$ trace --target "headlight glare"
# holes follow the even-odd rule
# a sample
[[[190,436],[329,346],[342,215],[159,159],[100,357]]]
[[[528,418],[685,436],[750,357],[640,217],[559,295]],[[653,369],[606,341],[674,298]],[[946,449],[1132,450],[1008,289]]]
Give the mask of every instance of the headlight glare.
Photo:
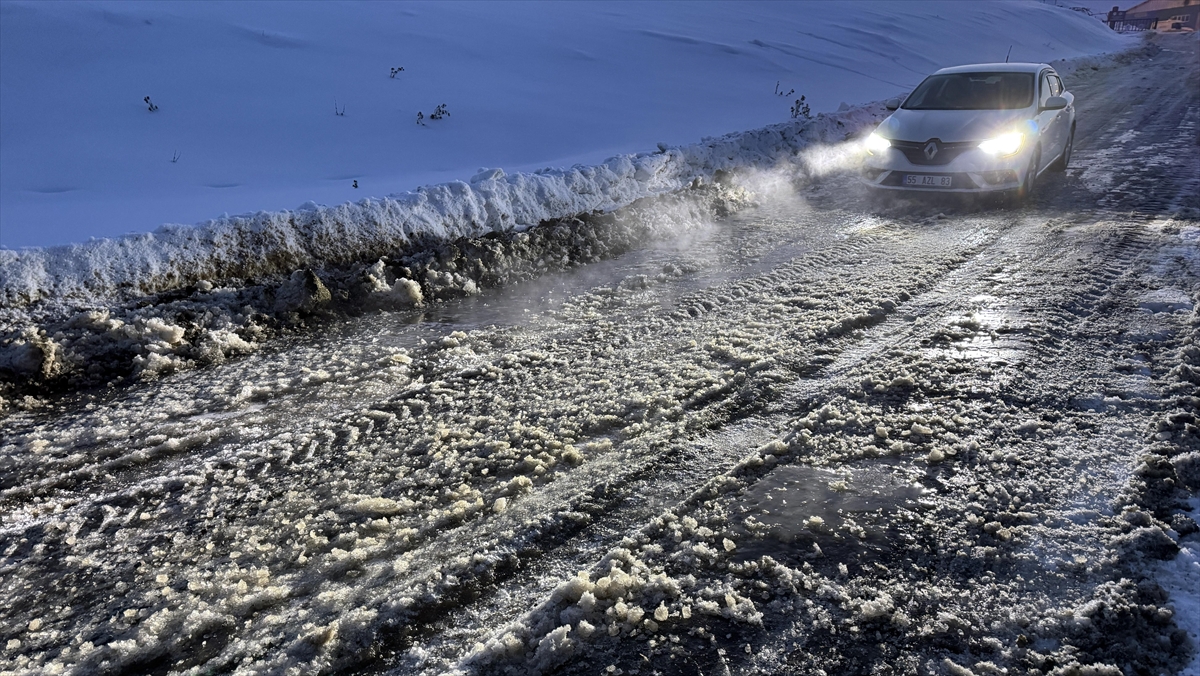
[[[993,155],[1005,156],[1014,154],[1020,150],[1023,142],[1023,134],[1019,132],[1009,132],[984,141],[979,144],[979,148],[984,152]]]
[[[891,147],[890,141],[880,136],[877,133],[873,132],[866,139],[866,149],[873,154],[881,152]]]

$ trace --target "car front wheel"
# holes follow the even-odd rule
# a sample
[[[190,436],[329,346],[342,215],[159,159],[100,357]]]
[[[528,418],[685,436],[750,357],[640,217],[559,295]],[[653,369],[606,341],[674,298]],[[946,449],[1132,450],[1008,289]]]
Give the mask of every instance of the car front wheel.
[[[1073,142],[1075,129],[1073,126],[1062,153],[1052,166],[1051,168],[1055,171],[1061,172],[1067,169],[1070,161],[1073,149]]]
[[[1041,150],[1039,146],[1033,153],[1029,167],[1028,167],[1022,184],[1018,196],[1020,200],[1029,200],[1032,196],[1035,190],[1038,176],[1038,168],[1040,164],[1040,158]]]

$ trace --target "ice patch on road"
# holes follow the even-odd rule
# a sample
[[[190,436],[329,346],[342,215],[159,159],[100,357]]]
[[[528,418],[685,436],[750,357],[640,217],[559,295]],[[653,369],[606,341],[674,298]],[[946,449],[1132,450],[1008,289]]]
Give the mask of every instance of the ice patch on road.
[[[861,538],[868,534],[853,522],[853,516],[878,511],[887,512],[906,505],[911,507],[924,492],[923,488],[899,472],[899,466],[890,469],[886,465],[873,464],[836,471],[802,465],[783,466],[755,484],[741,500],[739,506],[760,523],[768,527],[767,533],[784,542],[792,542],[799,538],[809,538],[846,528]]]
[[[1142,295],[1139,301],[1139,307],[1150,312],[1157,313],[1163,312],[1170,313],[1178,311],[1190,311],[1193,307],[1192,300],[1186,292],[1175,288],[1164,288],[1150,291]]]

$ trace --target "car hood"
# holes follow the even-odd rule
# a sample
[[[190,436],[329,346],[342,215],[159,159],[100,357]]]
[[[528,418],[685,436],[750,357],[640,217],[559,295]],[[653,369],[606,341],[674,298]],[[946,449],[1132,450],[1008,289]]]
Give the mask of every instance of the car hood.
[[[1030,109],[1010,110],[911,110],[899,109],[880,125],[879,132],[884,137],[895,140],[921,142],[936,138],[946,142],[981,141],[1007,131],[1032,117]]]

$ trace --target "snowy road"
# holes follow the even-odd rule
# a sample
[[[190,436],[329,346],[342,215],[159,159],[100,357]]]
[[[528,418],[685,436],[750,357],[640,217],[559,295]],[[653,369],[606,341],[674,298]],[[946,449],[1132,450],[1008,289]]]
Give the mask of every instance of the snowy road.
[[[614,259],[416,311],[368,314],[220,366],[172,375],[103,399],[80,399],[4,418],[0,463],[0,669],[7,673],[841,673],[1176,673],[1191,659],[1197,618],[1171,614],[1172,600],[1154,581],[1158,563],[1197,538],[1172,459],[1197,450],[1200,168],[1197,164],[1200,56],[1196,40],[1174,39],[1155,56],[1080,71],[1067,79],[1080,107],[1076,159],[1067,174],[1047,177],[1032,205],[1014,209],[936,204],[867,205],[852,177],[839,176]]]

